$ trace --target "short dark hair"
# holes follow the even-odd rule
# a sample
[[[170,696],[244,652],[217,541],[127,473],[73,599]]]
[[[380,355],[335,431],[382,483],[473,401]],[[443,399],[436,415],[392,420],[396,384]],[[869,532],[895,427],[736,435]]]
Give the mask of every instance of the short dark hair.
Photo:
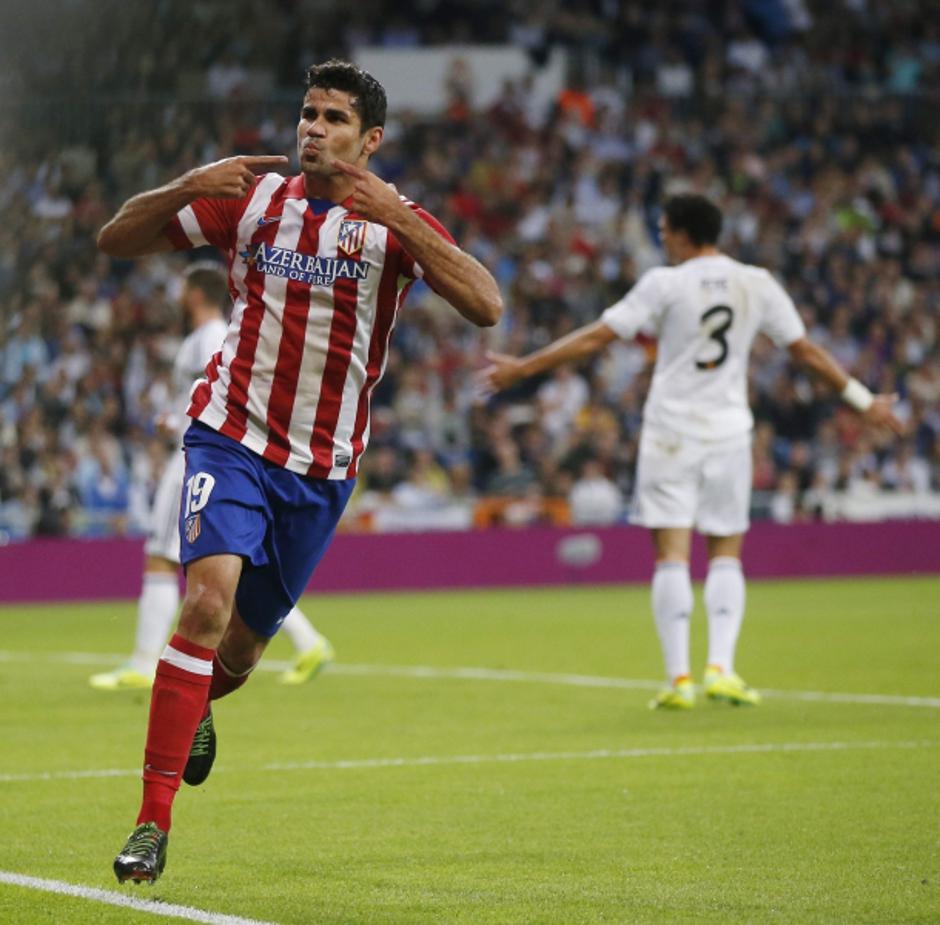
[[[707,197],[697,194],[680,194],[669,197],[664,206],[664,215],[671,231],[685,231],[691,243],[699,247],[716,244],[721,233],[723,217],[720,209]]]
[[[223,312],[227,311],[231,304],[231,298],[228,285],[227,275],[219,264],[209,260],[202,260],[189,265],[184,272],[184,285],[192,287],[199,290],[209,302],[216,304]]]
[[[385,126],[387,103],[386,93],[383,87],[372,75],[350,62],[337,59],[331,59],[323,63],[310,66],[306,72],[306,89],[317,88],[343,91],[350,95],[353,108],[359,115],[363,132],[368,129],[377,126]]]

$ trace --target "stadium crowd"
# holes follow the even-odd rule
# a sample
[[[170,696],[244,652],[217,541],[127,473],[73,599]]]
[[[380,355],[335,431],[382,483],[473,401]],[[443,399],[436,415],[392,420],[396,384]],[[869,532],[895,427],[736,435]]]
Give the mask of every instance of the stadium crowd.
[[[219,4],[170,1],[153,6],[153,30],[142,29],[132,4],[75,2],[67,9],[83,26],[59,31],[45,55],[30,57],[28,40],[0,79],[15,140],[0,150],[0,522],[8,537],[139,531],[168,450],[155,424],[170,408],[169,370],[182,333],[176,302],[183,256],[163,255],[130,264],[96,252],[95,233],[120,200],[195,166],[234,153],[292,153],[298,81],[304,64],[369,44],[397,47],[443,42],[512,42],[527,48],[534,72],[556,46],[569,51],[569,82],[549,105],[537,105],[527,77],[508,82],[494,106],[476,102],[472,58],[456,58],[434,117],[393,110],[373,169],[431,212],[496,275],[508,307],[501,326],[485,335],[453,319],[426,287],[415,287],[399,322],[387,371],[375,395],[371,447],[346,522],[349,529],[611,521],[625,518],[653,343],[617,344],[595,363],[557,373],[493,400],[480,395],[472,379],[488,347],[522,354],[594,318],[662,258],[655,231],[661,198],[682,188],[703,192],[718,200],[727,218],[722,245],[731,255],[768,267],[786,285],[815,337],[870,389],[898,392],[909,436],[893,446],[859,430],[856,416],[788,366],[785,355],[759,343],[752,372],[756,514],[784,521],[830,514],[832,497],[940,492],[940,148],[937,143],[940,25],[922,16],[922,4],[769,0],[661,3],[652,14],[640,3],[573,2],[540,4],[416,2],[383,19],[377,2],[359,3],[333,22],[314,0]],[[106,18],[113,41],[94,51],[97,18]],[[26,87],[32,101],[14,104]]]

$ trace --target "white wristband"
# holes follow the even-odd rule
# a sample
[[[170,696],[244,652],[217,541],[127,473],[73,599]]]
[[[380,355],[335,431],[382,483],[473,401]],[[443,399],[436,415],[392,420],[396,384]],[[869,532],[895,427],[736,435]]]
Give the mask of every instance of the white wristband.
[[[865,385],[855,378],[850,378],[841,393],[841,398],[851,407],[860,412],[865,412],[870,408],[874,401],[874,397],[872,393]]]

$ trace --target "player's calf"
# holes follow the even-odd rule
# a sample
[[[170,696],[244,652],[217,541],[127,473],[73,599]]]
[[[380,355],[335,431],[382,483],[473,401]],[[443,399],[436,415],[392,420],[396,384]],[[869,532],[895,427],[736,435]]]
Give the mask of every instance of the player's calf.
[[[187,762],[182,774],[183,781],[191,786],[197,786],[201,784],[207,779],[214,763],[216,752],[216,735],[211,707],[207,705],[206,712],[196,729]]]

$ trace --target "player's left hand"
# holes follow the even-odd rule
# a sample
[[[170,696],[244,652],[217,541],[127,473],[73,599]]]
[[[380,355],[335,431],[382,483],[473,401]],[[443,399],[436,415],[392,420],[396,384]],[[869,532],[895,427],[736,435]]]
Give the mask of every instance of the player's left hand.
[[[900,436],[905,433],[905,427],[902,421],[894,414],[893,407],[898,399],[898,394],[876,394],[871,405],[862,415],[869,424],[889,430],[895,434]]]
[[[355,181],[352,193],[352,210],[369,220],[384,225],[389,225],[397,211],[403,208],[401,199],[394,185],[385,182],[371,171],[342,160],[334,159],[331,166],[350,177]]]
[[[486,366],[476,374],[476,381],[484,393],[494,393],[510,387],[523,378],[521,371],[521,360],[514,356],[488,351],[484,354],[490,365]]]

